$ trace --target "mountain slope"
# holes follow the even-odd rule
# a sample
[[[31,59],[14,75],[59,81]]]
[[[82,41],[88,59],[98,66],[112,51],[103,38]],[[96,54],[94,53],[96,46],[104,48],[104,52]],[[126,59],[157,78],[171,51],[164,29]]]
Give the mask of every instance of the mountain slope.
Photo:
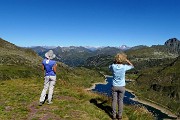
[[[87,48],[81,46],[79,47],[72,46],[68,47],[59,47],[52,49],[56,55],[57,56],[56,60],[59,61],[60,61],[70,66],[72,66],[72,67],[85,65],[85,67],[87,62],[86,60],[91,57],[98,55],[104,55],[102,56],[108,55],[106,56],[110,55],[114,55],[120,52],[122,52],[122,50],[118,48],[114,47],[107,47],[99,48],[93,51]],[[34,48],[30,48],[32,49],[36,52],[41,56],[44,57],[44,53],[48,51],[48,49],[45,50],[44,48],[40,47],[36,47]]]
[[[130,88],[135,90],[141,97],[149,99],[154,101],[166,107],[171,110],[178,116],[180,115],[180,108],[179,104],[180,98],[180,70],[179,72],[180,66],[180,57],[176,57],[178,58],[173,59],[167,63],[163,66],[156,66],[148,68],[145,69],[140,72],[138,77],[137,78],[135,83],[130,86]]]
[[[95,55],[102,55],[100,54],[107,55],[114,55],[123,51],[119,48],[113,47],[108,47],[110,46],[106,47],[100,48],[95,51],[94,52]]]
[[[138,95],[149,100],[152,100],[164,106],[173,111],[176,115],[180,115],[179,110],[180,112],[180,106],[178,105],[180,100],[180,71],[179,73],[180,65],[180,58],[178,52],[173,52],[176,51],[174,50],[179,51],[178,44],[174,49],[174,45],[173,46],[173,47],[165,45],[155,45],[150,47],[144,46],[143,46],[132,48],[126,51],[123,51],[129,56],[127,57],[131,60],[135,67],[135,71],[131,71],[128,73],[135,73],[137,74],[127,75],[129,77],[136,78],[136,82],[131,85],[130,86],[131,89],[134,89]],[[92,68],[94,67],[100,70],[106,71],[108,74],[108,65],[112,63],[113,61],[114,56],[106,56],[100,55],[102,56],[97,56],[91,57],[87,59],[87,66]],[[172,44],[176,44],[177,43],[170,43]]]
[[[176,43],[178,43],[177,38],[174,44],[174,38],[170,40],[166,41],[164,46],[154,46],[146,48],[127,51],[127,53],[133,62],[135,66],[136,70],[138,70],[137,79],[136,77],[136,82],[130,85],[129,87],[135,91],[139,96],[145,99],[151,100],[171,110],[178,116],[180,116],[180,108],[179,104],[180,98],[180,70],[179,72],[180,66],[180,57],[178,51],[179,51],[178,44],[175,48]],[[171,41],[171,44],[173,44],[173,45],[167,45],[169,41]]]
[[[79,47],[71,46],[69,47],[58,47],[54,49],[53,49],[58,58],[60,58],[60,61],[70,66],[78,66],[84,63],[85,60],[90,56],[91,56],[92,51],[86,48],[82,47]]]
[[[111,111],[110,102],[108,98],[97,94],[86,91],[85,88],[89,88],[93,83],[102,82],[104,81],[104,76],[96,71],[80,67],[78,68],[71,68],[62,63],[58,62],[57,77],[57,81],[56,86],[54,92],[53,100],[53,104],[49,105],[45,104],[41,107],[38,106],[38,103],[41,91],[43,88],[43,73],[39,72],[41,71],[41,62],[42,58],[36,55],[36,53],[31,50],[18,47],[4,40],[0,39],[0,46],[1,44],[0,50],[4,50],[4,53],[0,54],[1,63],[0,70],[1,74],[0,81],[0,92],[1,90],[0,99],[0,120],[9,120],[14,119],[18,120],[47,119],[54,119],[58,120],[62,119],[66,120],[75,120],[79,119],[94,120],[102,119],[111,120]],[[124,107],[123,119],[133,118],[137,118],[151,120],[154,118],[148,111],[141,107],[125,106]]]
[[[178,54],[173,52],[170,48],[164,45],[153,45],[155,46],[147,47],[141,47],[137,49],[130,49],[124,52],[128,55],[128,58],[133,62],[136,67],[136,70],[143,70],[151,67],[156,66],[162,67],[170,62],[171,62],[171,60],[179,56],[178,55]]]
[[[28,76],[31,77],[35,75],[41,75],[36,71],[40,70],[40,65],[42,58],[38,56],[35,52],[29,49],[26,49],[18,47],[15,45],[4,40],[0,38],[0,74],[0,80],[4,80],[8,79],[19,78],[23,77],[23,78]]]
[[[162,45],[155,45],[150,47],[144,46],[137,46],[132,48],[125,51],[123,51],[128,57],[133,63],[136,67],[136,71],[138,71],[151,67],[155,66],[159,66],[159,65],[163,67],[165,65],[169,64],[170,61],[178,56],[178,54],[177,53],[173,53],[169,47]],[[111,47],[111,53],[107,54],[105,54],[109,52],[104,52],[104,54],[100,54],[95,56],[89,57],[85,62],[84,66],[92,68],[94,67],[104,71],[107,71],[108,73],[108,66],[113,63],[115,54],[122,52],[122,51],[115,49],[113,51]]]

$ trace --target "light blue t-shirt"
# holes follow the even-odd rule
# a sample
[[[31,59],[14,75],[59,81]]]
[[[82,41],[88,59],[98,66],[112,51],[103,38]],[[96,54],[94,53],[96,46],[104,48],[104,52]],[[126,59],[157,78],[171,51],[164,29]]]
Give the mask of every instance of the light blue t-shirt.
[[[109,66],[109,69],[112,71],[113,75],[113,80],[112,85],[115,86],[125,86],[125,73],[126,71],[131,69],[135,67],[130,65],[117,64],[113,64]]]
[[[56,65],[56,61],[52,60],[44,59],[42,63],[46,72],[45,75],[46,76],[56,76],[56,74],[53,70],[53,66]]]

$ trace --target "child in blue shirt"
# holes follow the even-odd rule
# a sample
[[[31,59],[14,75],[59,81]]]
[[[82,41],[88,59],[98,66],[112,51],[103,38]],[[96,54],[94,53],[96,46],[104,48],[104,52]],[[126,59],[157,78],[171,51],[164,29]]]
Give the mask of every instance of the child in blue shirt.
[[[43,60],[42,65],[43,69],[45,72],[44,83],[44,87],[41,94],[40,100],[40,104],[39,104],[40,106],[44,103],[46,95],[47,90],[49,89],[48,96],[48,104],[51,104],[52,102],[52,97],[54,88],[56,81],[56,68],[57,66],[56,61],[55,61],[51,59],[55,58],[55,55],[52,50],[49,50],[45,55],[46,58]]]
[[[125,90],[125,75],[126,71],[131,69],[134,68],[133,64],[128,60],[126,55],[122,53],[118,53],[115,57],[115,60],[113,64],[109,66],[109,68],[112,72],[113,73],[112,90],[112,110],[113,120],[117,119],[116,118],[116,105],[118,102],[118,120],[121,120],[122,118],[123,105],[123,101]],[[127,64],[124,64],[125,63]]]

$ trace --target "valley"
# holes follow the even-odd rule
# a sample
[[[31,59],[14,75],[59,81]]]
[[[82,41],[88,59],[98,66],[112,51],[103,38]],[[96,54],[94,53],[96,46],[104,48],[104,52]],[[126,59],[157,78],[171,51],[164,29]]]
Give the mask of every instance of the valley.
[[[179,61],[180,47],[179,49],[180,43],[179,39],[173,38],[166,41],[165,41],[164,45],[154,45],[150,47],[142,45],[129,48],[129,49],[124,50],[116,48],[110,47],[101,48],[100,50],[91,51],[91,54],[85,54],[90,57],[84,57],[88,59],[83,59],[81,63],[76,66],[82,66],[90,69],[94,69],[98,71],[102,71],[106,74],[110,75],[111,73],[109,71],[107,66],[108,66],[113,63],[113,58],[116,53],[123,52],[128,55],[128,58],[132,61],[135,66],[135,69],[128,71],[127,77],[136,81],[132,84],[128,84],[130,85],[126,86],[130,89],[134,90],[138,97],[149,100],[151,100],[159,104],[161,104],[178,116],[180,115],[179,111],[180,109],[179,103],[180,95],[179,91],[180,85],[179,81],[180,76],[179,72],[180,66]],[[76,52],[71,52],[75,54],[72,55],[76,55]],[[73,58],[71,59],[75,59],[77,58]]]
[[[51,106],[44,105],[44,109],[37,106],[40,93],[43,83],[43,74],[41,68],[41,62],[44,57],[44,53],[49,50],[41,47],[31,48],[22,48],[17,46],[2,39],[0,39],[0,50],[2,51],[0,54],[0,85],[1,85],[0,89],[2,92],[0,102],[1,105],[0,110],[0,119],[11,119],[15,117],[20,120],[21,119],[70,119],[74,120],[78,118],[90,120],[93,119],[111,119],[111,115],[109,111],[111,104],[111,100],[105,96],[88,92],[84,89],[90,88],[93,83],[104,82],[104,76],[100,73],[100,70],[104,74],[110,75],[108,67],[113,61],[115,54],[121,52],[126,53],[135,66],[135,69],[127,72],[127,79],[131,79],[135,80],[132,84],[128,84],[127,88],[133,90],[138,97],[143,100],[146,99],[153,101],[164,106],[179,117],[180,113],[179,98],[180,93],[179,92],[180,85],[179,80],[180,76],[179,71],[180,65],[179,54],[179,50],[178,46],[175,46],[179,40],[173,39],[168,40],[165,45],[155,45],[150,47],[144,46],[137,46],[124,50],[113,47],[105,47],[93,51],[83,47],[76,47],[72,46],[68,48],[60,48],[62,47],[53,48],[53,50],[57,56],[58,66],[57,74],[58,80],[54,97],[55,103]],[[151,113],[148,112],[143,108],[139,106],[126,105],[123,115],[123,119],[145,119],[150,120],[154,119]],[[78,109],[77,104],[82,104]],[[96,100],[97,104],[91,101]],[[174,40],[176,44],[172,44]],[[15,110],[17,114],[13,114]],[[101,104],[101,107],[97,106]]]

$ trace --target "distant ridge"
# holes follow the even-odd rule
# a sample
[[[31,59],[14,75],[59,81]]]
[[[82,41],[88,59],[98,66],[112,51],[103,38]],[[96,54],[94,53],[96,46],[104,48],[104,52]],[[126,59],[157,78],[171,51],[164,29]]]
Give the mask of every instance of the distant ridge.
[[[132,58],[136,57],[136,59],[142,59],[142,58],[146,59],[159,58],[157,59],[168,58],[173,58],[177,57],[178,53],[179,52],[174,52],[179,50],[172,49],[172,47],[168,46],[170,42],[166,42],[166,44],[164,45],[154,45],[150,47],[145,45],[141,45],[132,47],[128,47],[127,45],[123,45],[119,47],[114,47],[110,46],[102,47],[82,46],[78,46],[60,47],[61,46],[52,49],[55,53],[57,56],[57,60],[62,62],[68,65],[73,67],[76,66],[87,65],[88,61],[91,60],[93,61],[93,58],[96,59],[95,61],[97,61],[96,57],[97,55],[97,58],[102,58],[102,60],[104,56],[108,56],[108,59],[111,55],[113,59],[113,57],[115,54],[123,52],[127,53],[130,58]],[[43,46],[39,46],[31,48],[32,49],[42,57],[44,57],[44,53],[50,49],[48,47],[44,48]],[[174,41],[178,41],[177,39],[173,39]],[[99,63],[95,63],[93,64],[98,64],[99,66]],[[168,41],[172,41],[171,39]]]
[[[95,48],[79,46],[77,47],[78,46],[61,47],[60,46],[53,49],[52,49],[56,55],[57,56],[56,58],[57,60],[62,62],[70,66],[75,66],[84,65],[85,61],[90,57],[92,57],[98,55],[115,55],[115,54],[123,51],[120,48],[116,47],[99,47]],[[44,57],[44,53],[49,50],[40,46],[38,46],[36,47],[30,48],[33,50],[37,53],[42,57]]]
[[[128,45],[123,45],[119,47],[121,48],[119,49],[123,50],[127,50],[131,48],[131,47],[126,46]]]
[[[18,47],[12,43],[9,42],[1,38],[0,39],[0,48],[3,49],[20,49],[20,47]]]

